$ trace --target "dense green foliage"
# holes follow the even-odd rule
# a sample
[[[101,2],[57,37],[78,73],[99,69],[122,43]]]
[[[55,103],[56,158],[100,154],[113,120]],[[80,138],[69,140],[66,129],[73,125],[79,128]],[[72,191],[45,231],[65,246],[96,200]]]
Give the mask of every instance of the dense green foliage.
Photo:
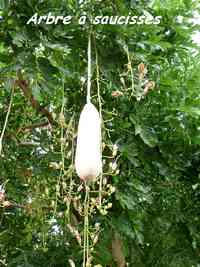
[[[191,20],[194,10],[198,10],[198,1],[187,0],[117,1],[87,1],[79,5],[77,1],[0,0],[0,109],[0,129],[2,133],[13,90],[13,100],[7,126],[4,134],[0,156],[0,185],[4,196],[0,196],[0,266],[19,267],[70,266],[70,259],[78,266],[82,265],[82,250],[68,225],[72,224],[81,234],[83,230],[83,218],[76,208],[84,198],[84,190],[80,189],[80,182],[74,170],[73,161],[78,117],[85,102],[87,67],[87,45],[89,25],[77,25],[78,17],[86,12],[87,16],[108,15],[121,15],[150,13],[154,16],[162,16],[161,24],[157,25],[92,25],[92,50],[93,66],[92,87],[93,103],[102,108],[103,134],[104,179],[117,190],[113,193],[106,193],[104,207],[111,202],[113,206],[106,212],[98,211],[90,216],[91,233],[96,223],[100,223],[99,239],[93,250],[93,266],[100,264],[104,266],[124,266],[124,257],[131,267],[183,267],[200,266],[200,231],[199,172],[200,140],[199,109],[200,63],[199,49],[192,41],[192,34],[197,28]],[[40,16],[50,12],[56,15],[73,15],[73,21],[68,25],[25,24],[36,11]],[[144,95],[145,87],[150,80],[153,85]],[[98,94],[98,69],[99,71],[100,101]],[[93,188],[98,189],[97,183]]]

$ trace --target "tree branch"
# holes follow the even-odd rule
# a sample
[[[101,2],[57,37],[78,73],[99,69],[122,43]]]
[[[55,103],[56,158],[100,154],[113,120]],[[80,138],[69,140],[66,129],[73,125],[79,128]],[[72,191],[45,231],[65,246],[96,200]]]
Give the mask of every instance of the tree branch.
[[[25,98],[29,101],[31,105],[37,112],[41,114],[47,118],[50,124],[53,124],[54,122],[53,116],[52,115],[46,108],[42,107],[38,101],[36,100],[32,94],[31,89],[29,87],[28,82],[18,75],[18,80],[15,81],[15,84],[20,87],[20,88],[22,91]]]
[[[21,132],[25,132],[30,131],[36,128],[44,128],[49,127],[49,122],[45,121],[47,122],[36,123],[31,125],[24,126],[17,129],[17,133]]]

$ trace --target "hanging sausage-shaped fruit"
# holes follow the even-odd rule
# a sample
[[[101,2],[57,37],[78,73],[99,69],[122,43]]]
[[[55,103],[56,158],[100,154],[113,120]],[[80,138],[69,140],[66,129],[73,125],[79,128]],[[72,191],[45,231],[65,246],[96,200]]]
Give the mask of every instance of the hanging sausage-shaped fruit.
[[[93,180],[100,175],[102,168],[101,142],[101,121],[99,113],[95,106],[91,103],[90,98],[91,76],[91,45],[89,37],[88,48],[88,70],[87,93],[87,103],[84,107],[81,113],[78,126],[77,144],[76,148],[75,161],[75,165],[76,171],[78,175],[81,179],[86,181]]]
[[[92,180],[96,178],[100,174],[102,166],[101,157],[101,122],[99,114],[95,106],[91,103],[87,103],[84,107],[81,113],[78,128],[77,146],[76,148],[75,163],[76,171],[79,177],[84,180]]]

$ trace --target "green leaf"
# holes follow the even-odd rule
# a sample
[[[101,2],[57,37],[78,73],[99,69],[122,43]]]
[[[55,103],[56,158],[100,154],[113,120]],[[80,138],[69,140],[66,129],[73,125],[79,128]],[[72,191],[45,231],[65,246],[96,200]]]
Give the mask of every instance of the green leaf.
[[[48,59],[43,57],[39,57],[37,60],[39,68],[46,80],[54,80],[55,76],[55,75],[59,74],[59,72],[57,68],[52,65]]]
[[[135,127],[135,135],[139,135],[146,145],[148,145],[148,146],[153,148],[154,147],[158,144],[158,140],[155,132],[153,129],[154,128],[142,127],[141,125],[137,124]]]
[[[44,100],[43,99],[41,95],[41,89],[39,85],[38,84],[37,82],[36,85],[35,83],[33,87],[32,85],[32,90],[33,96],[34,96],[36,100],[40,101]]]
[[[195,118],[198,118],[200,115],[200,108],[198,107],[190,106],[186,106],[179,109],[179,110],[186,113],[191,116]]]

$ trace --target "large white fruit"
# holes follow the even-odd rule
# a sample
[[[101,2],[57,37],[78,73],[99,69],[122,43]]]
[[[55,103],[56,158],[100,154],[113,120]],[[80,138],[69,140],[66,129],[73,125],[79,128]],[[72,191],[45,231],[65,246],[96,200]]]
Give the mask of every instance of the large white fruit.
[[[77,142],[75,160],[75,165],[76,171],[79,177],[84,180],[92,180],[96,178],[100,174],[102,170],[102,166],[101,143],[101,122],[99,114],[95,106],[91,103],[87,103],[84,107],[81,113],[79,121],[78,130]]]

